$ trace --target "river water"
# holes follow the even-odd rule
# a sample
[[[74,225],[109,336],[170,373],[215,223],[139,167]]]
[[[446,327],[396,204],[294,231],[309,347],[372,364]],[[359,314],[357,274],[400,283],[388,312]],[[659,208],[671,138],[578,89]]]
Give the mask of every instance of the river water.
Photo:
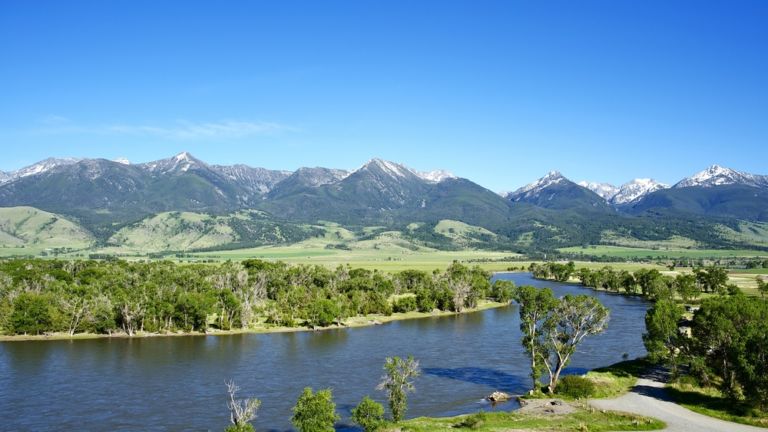
[[[77,430],[222,431],[228,424],[225,381],[232,379],[241,387],[240,396],[258,397],[262,402],[255,425],[257,430],[290,430],[291,409],[303,387],[332,388],[341,417],[340,430],[349,424],[349,410],[366,394],[383,403],[383,394],[375,390],[385,357],[414,355],[421,363],[423,374],[416,381],[417,392],[410,395],[407,417],[455,415],[485,409],[515,409],[514,401],[492,407],[481,399],[496,389],[518,394],[528,390],[528,362],[520,344],[518,307],[512,306],[457,316],[400,321],[372,327],[296,333],[63,341],[0,342],[0,430],[16,431]],[[578,286],[531,279],[530,274],[518,273],[496,275],[520,285],[549,286],[558,294],[595,294],[611,311],[611,319],[606,333],[586,339],[574,357],[569,371],[577,372],[618,362],[626,352],[631,358],[645,354],[641,337],[647,303],[640,299],[595,292]]]

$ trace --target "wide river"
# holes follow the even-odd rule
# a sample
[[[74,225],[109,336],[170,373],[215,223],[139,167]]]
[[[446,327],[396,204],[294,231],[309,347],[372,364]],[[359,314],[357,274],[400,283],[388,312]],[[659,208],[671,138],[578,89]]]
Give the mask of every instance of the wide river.
[[[222,431],[228,424],[225,381],[232,379],[241,387],[240,395],[258,397],[262,402],[255,425],[257,430],[290,430],[291,409],[304,386],[332,389],[342,420],[339,425],[349,424],[349,410],[366,394],[384,403],[383,394],[375,390],[385,357],[414,355],[420,362],[424,374],[416,380],[416,393],[410,395],[408,417],[453,415],[485,409],[515,409],[515,402],[491,407],[481,399],[496,389],[518,394],[528,390],[528,361],[522,349],[517,306],[512,306],[457,316],[400,321],[372,327],[311,332],[218,336],[96,339],[71,341],[0,342],[0,431],[94,430]],[[612,312],[607,332],[586,339],[574,357],[570,369],[577,372],[618,362],[626,352],[631,358],[645,354],[641,337],[647,303],[640,299],[595,292],[578,286],[534,280],[527,273],[495,275],[520,285],[551,286],[557,295],[590,294],[598,297]]]

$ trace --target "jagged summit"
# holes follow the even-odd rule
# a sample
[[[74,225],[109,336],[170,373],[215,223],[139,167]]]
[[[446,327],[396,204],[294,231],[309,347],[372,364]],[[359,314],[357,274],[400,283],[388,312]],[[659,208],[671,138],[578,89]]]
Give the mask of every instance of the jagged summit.
[[[431,183],[438,183],[448,179],[458,178],[448,171],[440,169],[426,172],[421,172],[401,164],[377,158],[373,158],[361,167],[350,174],[363,170],[375,170],[389,175],[393,177],[405,179],[415,177]]]
[[[702,187],[709,187],[725,185],[740,184],[757,187],[761,187],[768,186],[768,176],[758,175],[743,172],[728,168],[715,164],[704,170],[682,180],[673,186],[674,188],[693,187],[697,186]]]
[[[508,198],[514,201],[517,201],[526,198],[530,198],[536,195],[545,189],[553,185],[568,181],[559,171],[555,171],[553,170],[534,182],[520,188],[513,192],[508,194]]]

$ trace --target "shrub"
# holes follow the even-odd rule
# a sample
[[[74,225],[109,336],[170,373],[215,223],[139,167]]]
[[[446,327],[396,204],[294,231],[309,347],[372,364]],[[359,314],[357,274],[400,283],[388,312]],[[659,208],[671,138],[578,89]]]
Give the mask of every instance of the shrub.
[[[454,425],[454,427],[460,428],[477,429],[483,426],[487,419],[486,413],[482,411],[479,412],[466,417],[460,422]]]
[[[331,390],[330,389],[320,390],[314,393],[310,386],[304,389],[293,410],[293,415],[291,419],[293,424],[299,432],[335,432],[334,423],[340,418],[336,412]]]
[[[365,432],[371,432],[375,431],[385,423],[384,416],[384,407],[367,396],[365,396],[357,406],[351,410],[352,420],[357,424],[361,426]]]
[[[397,299],[393,304],[393,311],[403,313],[409,312],[417,310],[417,301],[415,297],[411,296],[407,296]]]
[[[556,393],[564,395],[573,398],[586,398],[594,394],[595,388],[594,383],[590,380],[583,377],[572,375],[567,375],[560,379],[560,381],[556,389]]]

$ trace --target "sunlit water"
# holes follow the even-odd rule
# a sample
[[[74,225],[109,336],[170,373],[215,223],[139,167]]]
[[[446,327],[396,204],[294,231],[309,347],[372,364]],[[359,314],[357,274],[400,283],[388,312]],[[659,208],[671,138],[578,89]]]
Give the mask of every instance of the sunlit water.
[[[481,399],[496,389],[518,394],[528,390],[528,362],[521,347],[517,306],[513,306],[458,316],[402,321],[364,328],[278,334],[57,341],[0,343],[0,430],[124,430],[222,430],[228,423],[225,382],[233,378],[241,388],[241,396],[257,396],[262,402],[255,425],[257,430],[290,430],[291,409],[303,387],[332,388],[343,425],[349,423],[349,410],[366,394],[384,403],[382,392],[375,391],[385,356],[413,354],[421,363],[423,374],[416,382],[417,391],[409,397],[408,417],[453,415],[480,410],[517,408],[514,402],[491,407]],[[607,332],[587,339],[575,354],[570,371],[580,371],[619,362],[625,352],[632,358],[645,353],[641,339],[647,303],[639,299],[595,292],[578,286],[539,281],[520,273],[497,275],[518,285],[551,286],[558,296],[570,293],[596,295],[612,312]]]

